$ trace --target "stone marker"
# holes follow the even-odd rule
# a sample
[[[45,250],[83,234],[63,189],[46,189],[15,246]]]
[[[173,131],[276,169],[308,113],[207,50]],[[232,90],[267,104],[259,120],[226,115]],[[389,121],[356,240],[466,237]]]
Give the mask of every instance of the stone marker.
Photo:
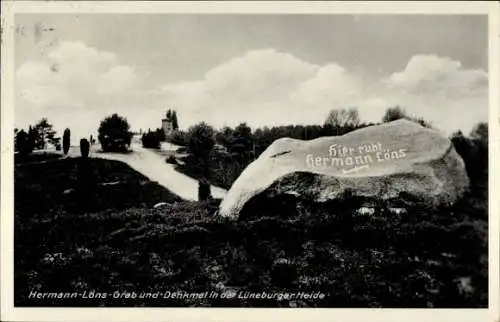
[[[463,161],[454,148],[450,140],[438,131],[426,128],[416,123],[403,119],[357,130],[341,136],[323,137],[307,141],[285,138],[277,139],[253,162],[245,169],[235,182],[220,205],[219,214],[223,216],[236,217],[250,199],[257,195],[274,197],[282,195],[293,195],[297,197],[313,198],[317,203],[336,199],[349,190],[356,196],[360,196],[385,200],[393,200],[405,196],[418,200],[422,200],[429,206],[454,203],[468,188],[469,182]]]

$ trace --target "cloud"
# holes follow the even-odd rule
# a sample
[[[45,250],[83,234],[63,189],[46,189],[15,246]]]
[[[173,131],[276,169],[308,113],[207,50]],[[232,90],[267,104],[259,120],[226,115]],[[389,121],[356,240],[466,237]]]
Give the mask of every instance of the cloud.
[[[411,58],[404,70],[394,73],[380,82],[381,86],[377,97],[386,97],[391,101],[391,105],[399,104],[407,107],[410,113],[424,118],[430,121],[438,128],[448,133],[461,129],[468,132],[479,122],[488,121],[488,75],[485,71],[478,69],[468,69],[463,67],[461,62],[445,57],[440,57],[433,55],[416,55]]]
[[[364,86],[360,78],[350,74],[342,67],[336,64],[331,63],[317,69],[316,74],[309,78],[306,78],[301,81],[296,92],[292,94],[292,98],[297,100],[301,104],[313,106],[321,106],[332,107],[332,104],[341,105],[347,103],[352,100],[361,95],[361,91]]]
[[[32,94],[40,94],[40,88],[54,87],[60,92],[68,95],[57,96],[61,99],[71,96],[71,100],[52,100],[52,104],[59,105],[72,105],[88,93],[111,94],[127,91],[133,87],[137,79],[134,71],[131,67],[120,64],[114,53],[103,52],[79,42],[63,42],[56,49],[49,53],[46,61],[28,61],[21,65],[17,72],[17,86],[23,90],[23,97],[35,106],[46,104],[44,97]]]
[[[334,63],[323,66],[313,64],[299,59],[289,54],[279,52],[273,49],[251,51],[240,57],[235,58],[208,71],[201,80],[167,85],[162,88],[166,100],[173,106],[177,107],[189,125],[202,121],[208,121],[216,126],[229,125],[245,122],[255,126],[271,123],[275,124],[302,123],[322,121],[334,102],[338,103],[341,97],[345,98],[355,95],[359,89],[359,82],[340,66]]]
[[[288,54],[271,49],[252,51],[222,64],[207,72],[200,80],[166,85],[162,88],[166,101],[177,109],[186,126],[202,121],[207,121],[215,126],[234,125],[243,121],[255,126],[294,123],[298,124],[311,123],[322,123],[330,109],[356,106],[360,111],[362,119],[378,123],[387,108],[396,105],[401,105],[411,114],[426,118],[442,130],[449,133],[460,128],[468,132],[476,122],[487,120],[488,105],[487,100],[487,73],[481,70],[464,69],[460,62],[444,57],[418,55],[411,58],[404,70],[396,72],[382,79],[368,80],[365,76],[356,74],[333,62],[323,65],[312,64]],[[450,115],[458,116],[453,119]]]
[[[61,127],[66,126],[81,128],[82,134],[91,130],[83,124],[91,120],[84,120],[81,116],[103,115],[110,106],[105,106],[107,102],[115,100],[125,101],[138,82],[138,77],[132,67],[120,63],[117,57],[114,53],[102,51],[79,42],[63,42],[47,55],[46,59],[42,61],[26,61],[18,69],[16,75],[16,120],[25,121],[20,123],[32,123],[44,116]],[[96,120],[92,120],[92,127],[95,127]]]
[[[459,61],[455,61],[446,57],[440,57],[432,55],[418,55],[411,58],[404,71],[395,73],[390,76],[387,82],[388,85],[398,89],[412,93],[447,92],[456,92],[456,94],[469,94],[486,89],[488,81],[488,76],[485,71],[477,69],[464,69]]]
[[[251,51],[240,57],[233,59],[228,62],[214,68],[207,73],[204,78],[204,82],[208,92],[212,95],[222,95],[226,96],[229,94],[234,97],[236,102],[241,100],[252,101],[272,100],[283,95],[287,95],[290,89],[296,86],[303,80],[313,76],[320,67],[316,65],[300,60],[289,54],[277,52],[273,49],[259,50]]]
[[[127,117],[134,129],[159,127],[166,109],[172,108],[177,111],[181,128],[185,129],[203,120],[217,127],[245,122],[254,127],[290,124],[322,124],[330,110],[337,108],[357,107],[363,120],[378,123],[389,106],[400,105],[411,114],[423,117],[445,132],[450,133],[458,129],[469,131],[477,122],[488,120],[488,76],[485,71],[465,68],[460,62],[449,58],[430,55],[417,55],[411,58],[405,68],[379,79],[355,73],[333,61],[320,65],[274,49],[253,50],[214,67],[196,80],[146,86],[151,80],[119,60],[116,54],[88,46],[80,42],[63,42],[42,61],[25,61],[17,71],[16,90],[16,126],[23,127],[32,124],[43,116],[56,125],[60,132],[67,126],[78,133],[75,137],[95,133],[102,118],[115,112]]]

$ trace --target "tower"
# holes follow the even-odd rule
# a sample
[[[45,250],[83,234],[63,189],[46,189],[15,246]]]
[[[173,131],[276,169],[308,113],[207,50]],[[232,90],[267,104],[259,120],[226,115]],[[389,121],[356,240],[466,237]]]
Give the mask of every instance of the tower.
[[[162,128],[165,134],[165,135],[169,135],[173,130],[173,124],[171,116],[167,113],[166,112],[165,118],[162,119]]]

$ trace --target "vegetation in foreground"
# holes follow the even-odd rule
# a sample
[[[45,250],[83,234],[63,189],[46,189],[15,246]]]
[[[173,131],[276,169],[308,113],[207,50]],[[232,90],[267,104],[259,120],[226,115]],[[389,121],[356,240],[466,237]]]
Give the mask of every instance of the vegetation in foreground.
[[[233,221],[214,216],[218,201],[198,203],[184,202],[120,162],[92,159],[74,158],[36,164],[18,165],[15,172],[15,306],[194,306],[351,307],[486,307],[488,302],[487,229],[488,212],[486,187],[474,186],[471,192],[452,208],[432,210],[410,207],[407,214],[398,215],[382,209],[369,216],[358,214],[354,211],[356,201],[348,199],[320,206],[294,200],[259,200],[243,214],[243,220]],[[324,300],[268,300],[243,298],[190,300],[113,297],[86,299],[29,299],[30,291],[49,292],[131,292],[216,292],[220,294],[226,290],[261,292],[319,291],[325,294]],[[167,202],[162,207],[153,208],[158,202]]]

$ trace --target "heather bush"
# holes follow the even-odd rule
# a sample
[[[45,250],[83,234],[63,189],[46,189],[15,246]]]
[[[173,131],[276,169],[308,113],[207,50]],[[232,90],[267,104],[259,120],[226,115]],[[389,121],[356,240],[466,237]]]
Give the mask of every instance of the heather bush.
[[[166,141],[176,145],[184,146],[188,144],[188,136],[186,132],[177,130],[175,131],[174,131],[166,137]]]
[[[21,130],[16,133],[15,144],[15,150],[19,152],[19,154],[23,157],[25,157],[33,151],[33,144],[29,134],[24,131],[25,130]]]
[[[68,152],[70,147],[70,130],[71,129],[67,128],[64,130],[63,139],[63,151],[66,156]]]
[[[87,158],[89,155],[90,144],[89,144],[88,140],[83,138],[83,139],[80,140],[80,147],[81,157],[83,158]]]
[[[160,147],[160,138],[158,134],[158,132],[154,132],[148,131],[147,133],[143,134],[142,139],[142,144],[144,148],[148,148],[159,149]]]

